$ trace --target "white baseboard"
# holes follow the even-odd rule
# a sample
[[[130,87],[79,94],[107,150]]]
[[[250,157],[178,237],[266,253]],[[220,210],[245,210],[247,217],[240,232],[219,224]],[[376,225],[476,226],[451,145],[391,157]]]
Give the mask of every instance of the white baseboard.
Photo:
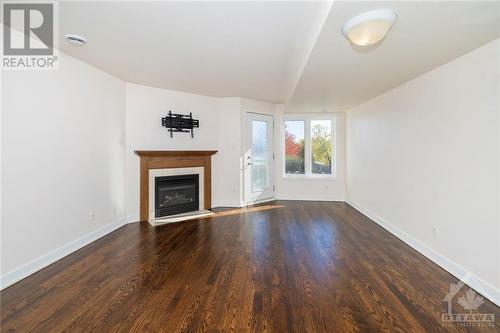
[[[218,200],[220,201],[213,201],[212,203],[212,207],[233,207],[237,208],[245,206],[239,201],[223,200]]]
[[[326,198],[323,196],[315,197],[305,196],[307,197],[302,197],[294,195],[295,196],[282,195],[278,195],[277,200],[299,201],[312,201],[333,202],[345,202],[345,198],[342,197]]]
[[[126,224],[126,219],[123,218],[119,220],[98,229],[61,247],[56,249],[9,272],[0,277],[0,291],[55,262],[106,235],[112,232]]]
[[[348,199],[347,203],[385,229],[408,245],[445,270],[487,298],[498,306],[500,306],[500,291],[493,286],[481,279],[458,264],[404,232],[390,223],[353,201]]]
[[[269,198],[265,199],[259,200],[247,202],[245,206],[260,204],[262,204],[268,202],[274,201],[277,199],[275,198]]]

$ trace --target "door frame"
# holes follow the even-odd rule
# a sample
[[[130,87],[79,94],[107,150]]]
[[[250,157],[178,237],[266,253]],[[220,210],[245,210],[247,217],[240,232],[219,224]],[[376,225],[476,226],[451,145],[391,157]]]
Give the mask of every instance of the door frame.
[[[276,153],[275,149],[276,143],[275,124],[276,120],[275,114],[256,112],[252,110],[245,110],[243,119],[244,127],[243,125],[244,130],[243,141],[244,143],[242,167],[243,171],[244,204],[249,205],[265,202],[276,200]],[[271,165],[269,166],[270,174],[269,185],[272,189],[272,196],[261,200],[251,200],[250,196],[251,180],[251,168],[248,167],[247,163],[247,159],[249,155],[249,151],[247,149],[249,144],[248,121],[251,115],[270,117],[272,126],[270,131],[272,140],[272,152],[270,161]]]

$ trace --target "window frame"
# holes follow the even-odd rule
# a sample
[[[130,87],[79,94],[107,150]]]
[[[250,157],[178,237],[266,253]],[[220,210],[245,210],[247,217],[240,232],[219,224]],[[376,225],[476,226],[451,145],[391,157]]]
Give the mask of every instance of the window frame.
[[[282,130],[281,141],[281,148],[283,152],[282,157],[282,178],[287,179],[302,179],[319,180],[332,179],[336,178],[336,154],[337,150],[336,145],[336,136],[337,132],[336,123],[336,117],[332,115],[323,114],[325,115],[288,115],[284,117],[281,123]],[[312,120],[329,120],[331,124],[332,155],[331,174],[312,174],[312,148],[311,125]],[[304,170],[305,174],[290,174],[286,173],[286,160],[285,137],[285,121],[304,121]]]

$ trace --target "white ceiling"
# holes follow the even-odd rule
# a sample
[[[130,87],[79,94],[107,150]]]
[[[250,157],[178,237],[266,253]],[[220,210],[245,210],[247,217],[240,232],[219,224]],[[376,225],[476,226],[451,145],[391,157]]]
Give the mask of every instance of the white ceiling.
[[[60,3],[59,13],[60,48],[65,52],[129,82],[170,89],[220,97],[244,97],[274,102],[282,102],[289,100],[331,5],[324,2],[262,2],[122,1],[67,1]],[[88,44],[81,48],[73,46],[63,40],[64,33],[75,33],[87,38]]]
[[[296,112],[344,111],[397,86],[495,39],[500,38],[500,1],[482,1],[394,1],[390,2],[374,1],[369,2],[347,1],[335,1],[290,102],[286,111]],[[365,11],[379,8],[391,8],[398,14],[398,19],[386,38],[377,46],[367,50],[354,49],[341,33],[342,26],[349,18]]]
[[[500,1],[391,1],[337,1],[333,3],[313,1],[223,1],[219,2],[165,1],[70,1],[60,2],[60,46],[63,51],[129,82],[164,88],[221,97],[238,96],[273,102],[288,103],[287,112],[344,111],[495,39],[500,38]],[[374,8],[392,8],[398,15],[398,19],[386,39],[375,47],[365,50],[354,49],[341,34],[341,26],[349,17]],[[61,38],[66,33],[76,33],[88,38],[88,45],[80,48],[70,45]]]

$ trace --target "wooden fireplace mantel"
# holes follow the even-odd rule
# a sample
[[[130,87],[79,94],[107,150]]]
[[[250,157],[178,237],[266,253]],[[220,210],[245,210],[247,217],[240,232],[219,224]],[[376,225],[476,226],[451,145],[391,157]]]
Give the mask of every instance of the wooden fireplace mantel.
[[[211,156],[218,152],[215,150],[191,151],[181,150],[157,151],[145,150],[136,150],[135,152],[140,158],[140,219],[143,223],[148,220],[149,210],[149,169],[175,168],[192,167],[204,167],[204,209],[211,209]]]

